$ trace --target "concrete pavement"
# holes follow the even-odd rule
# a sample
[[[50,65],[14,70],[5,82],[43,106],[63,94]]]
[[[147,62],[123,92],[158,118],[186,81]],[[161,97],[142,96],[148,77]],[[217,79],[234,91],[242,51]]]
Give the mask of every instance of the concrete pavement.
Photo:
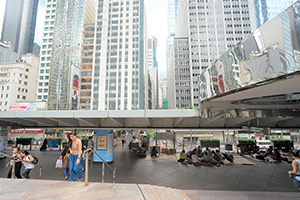
[[[188,165],[183,165],[177,162],[161,160],[155,161],[147,160],[143,157],[136,156],[136,153],[130,151],[125,147],[121,147],[120,141],[114,152],[114,162],[110,165],[117,168],[116,177],[116,183],[119,184],[147,185],[153,187],[166,187],[181,190],[191,199],[197,199],[204,195],[213,196],[215,198],[222,196],[222,198],[233,197],[241,197],[241,199],[259,199],[258,196],[265,197],[281,197],[285,196],[291,199],[300,199],[299,192],[299,190],[293,186],[293,180],[289,178],[287,171],[291,169],[291,164],[284,162],[276,164],[271,164],[253,161],[257,165],[224,165],[220,167],[212,167]],[[57,151],[48,151],[44,152],[36,151],[31,151],[31,153],[39,158],[39,164],[45,164],[46,168],[43,172],[42,179],[59,181],[63,184],[82,184],[83,187],[85,183],[72,183],[64,180],[63,170],[54,168],[56,160],[61,153]],[[89,171],[89,181],[93,184],[99,184],[101,180],[102,167],[101,163],[96,163],[90,162]],[[5,178],[8,170],[5,166],[8,159],[0,160],[0,178]],[[105,183],[112,183],[112,172],[106,166],[105,171]],[[39,179],[39,169],[34,169],[31,173],[32,179]],[[2,187],[2,181],[7,179],[0,180]],[[27,184],[26,180],[22,185]]]

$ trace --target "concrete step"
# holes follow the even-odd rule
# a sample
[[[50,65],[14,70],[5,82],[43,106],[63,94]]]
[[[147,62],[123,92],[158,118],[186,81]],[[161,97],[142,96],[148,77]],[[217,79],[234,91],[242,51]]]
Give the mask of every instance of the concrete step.
[[[163,199],[166,200],[174,200],[191,199],[186,195],[180,190],[167,187],[146,185],[139,185],[146,199],[155,200]]]

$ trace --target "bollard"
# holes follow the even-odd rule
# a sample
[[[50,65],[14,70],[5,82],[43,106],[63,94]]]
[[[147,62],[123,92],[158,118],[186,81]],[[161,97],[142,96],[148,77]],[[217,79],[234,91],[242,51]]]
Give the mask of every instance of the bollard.
[[[115,175],[116,169],[114,169],[113,172],[113,184],[115,184]]]
[[[39,180],[41,180],[42,174],[42,165],[40,168],[40,176]]]
[[[88,174],[89,168],[88,167],[88,163],[89,159],[88,161],[88,155],[85,160],[85,186],[88,186]]]
[[[105,165],[103,161],[102,166],[102,183],[104,183],[104,175]]]
[[[11,175],[11,179],[15,178],[14,177],[15,171],[15,159],[13,159],[12,171]],[[9,163],[10,163],[10,162],[9,161]]]

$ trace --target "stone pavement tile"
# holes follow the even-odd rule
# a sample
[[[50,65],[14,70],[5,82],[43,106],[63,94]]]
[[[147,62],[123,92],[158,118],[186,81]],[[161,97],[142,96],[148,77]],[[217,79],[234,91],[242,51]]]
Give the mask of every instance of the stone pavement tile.
[[[259,188],[263,188],[263,189],[267,187],[269,183],[269,180],[258,180],[257,177],[253,176],[246,175],[248,176],[244,177],[242,181],[248,184]]]
[[[234,180],[224,179],[218,178],[218,179],[213,181],[205,186],[205,190],[233,190],[234,188],[239,182]]]
[[[249,178],[247,177],[254,178],[258,181],[262,181],[269,182],[272,176],[270,175],[265,175],[267,174],[252,172],[253,171],[249,172],[246,176],[243,177],[245,178]],[[240,180],[242,180],[241,178]]]
[[[260,188],[256,186],[248,184],[249,183],[240,182],[231,190],[234,191],[264,191],[264,188]]]
[[[12,193],[0,193],[0,199],[3,200],[13,200],[11,199],[18,200],[25,199],[29,196],[32,195],[30,190],[26,191],[20,191]]]
[[[227,172],[221,175],[220,177],[225,178],[232,180],[239,181],[245,177],[246,175],[247,174],[237,173],[236,173],[232,171],[227,171]]]
[[[202,171],[197,174],[198,176],[203,178],[206,179],[213,181],[213,180],[217,179],[220,175],[214,173],[213,171],[205,170],[206,171]],[[209,168],[208,166],[207,168]]]
[[[274,182],[270,183],[264,190],[267,191],[272,191],[277,192],[282,190],[283,184],[282,184],[279,182]],[[298,188],[295,188],[293,184],[293,179],[290,180],[292,181],[288,184],[283,186],[285,186],[285,192],[299,192]]]

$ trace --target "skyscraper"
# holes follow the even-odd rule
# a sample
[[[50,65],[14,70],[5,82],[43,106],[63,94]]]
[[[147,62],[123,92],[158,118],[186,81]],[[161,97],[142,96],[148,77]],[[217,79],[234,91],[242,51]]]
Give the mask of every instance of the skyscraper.
[[[48,100],[48,109],[57,110],[77,110],[78,108],[81,63],[82,43],[82,36],[84,25],[84,20],[88,20],[91,16],[96,8],[96,6],[90,4],[95,4],[94,1],[74,0],[46,0],[46,12],[44,25],[42,46],[41,53],[41,62],[39,74],[37,100]]]
[[[1,40],[2,42],[9,41],[12,46],[14,51],[18,53],[20,58],[22,55],[33,52],[35,31],[36,23],[37,11],[39,0],[6,0],[6,5],[4,19],[3,23]]]
[[[189,58],[189,64],[190,90],[184,89],[186,93],[187,91],[191,93],[191,104],[198,108],[200,107],[199,90],[198,78],[201,72],[209,66],[229,48],[237,43],[251,33],[250,11],[249,7],[250,1],[234,1],[212,0],[205,1],[189,0],[179,0],[177,21],[175,37],[184,37],[188,37],[188,55],[184,55],[179,49],[184,47],[177,46],[178,50],[174,49],[172,57],[173,61],[169,71],[174,71],[173,76],[167,78],[175,81],[168,81],[168,94],[176,93],[176,90],[183,90],[180,87],[172,88],[172,85],[175,85],[176,79],[175,70],[183,70],[182,72],[186,73],[178,63],[182,62],[187,63],[183,58]],[[170,106],[175,105],[174,99],[170,98],[168,103]],[[177,84],[186,84],[180,80]],[[182,76],[188,77],[188,74],[182,74]],[[183,60],[178,59],[180,55]],[[179,40],[184,40],[183,38]]]
[[[255,14],[256,22],[257,26],[253,28],[255,29],[259,27],[278,14],[293,3],[294,2],[297,0],[254,0],[255,2]]]
[[[93,80],[92,87],[91,106],[93,110],[135,110],[148,108],[145,98],[147,95],[148,82],[147,59],[147,41],[146,20],[144,4],[144,0],[130,0],[117,1],[99,0],[97,18],[96,33],[94,70],[92,76]]]
[[[170,59],[172,47],[173,41],[175,34],[175,30],[177,18],[177,12],[178,4],[178,0],[168,0],[168,36],[166,42],[166,60],[167,70],[168,70]]]
[[[151,75],[152,80],[153,84],[152,89],[152,109],[157,109],[158,107],[158,72],[157,53],[157,38],[153,36],[148,36],[148,69]]]

